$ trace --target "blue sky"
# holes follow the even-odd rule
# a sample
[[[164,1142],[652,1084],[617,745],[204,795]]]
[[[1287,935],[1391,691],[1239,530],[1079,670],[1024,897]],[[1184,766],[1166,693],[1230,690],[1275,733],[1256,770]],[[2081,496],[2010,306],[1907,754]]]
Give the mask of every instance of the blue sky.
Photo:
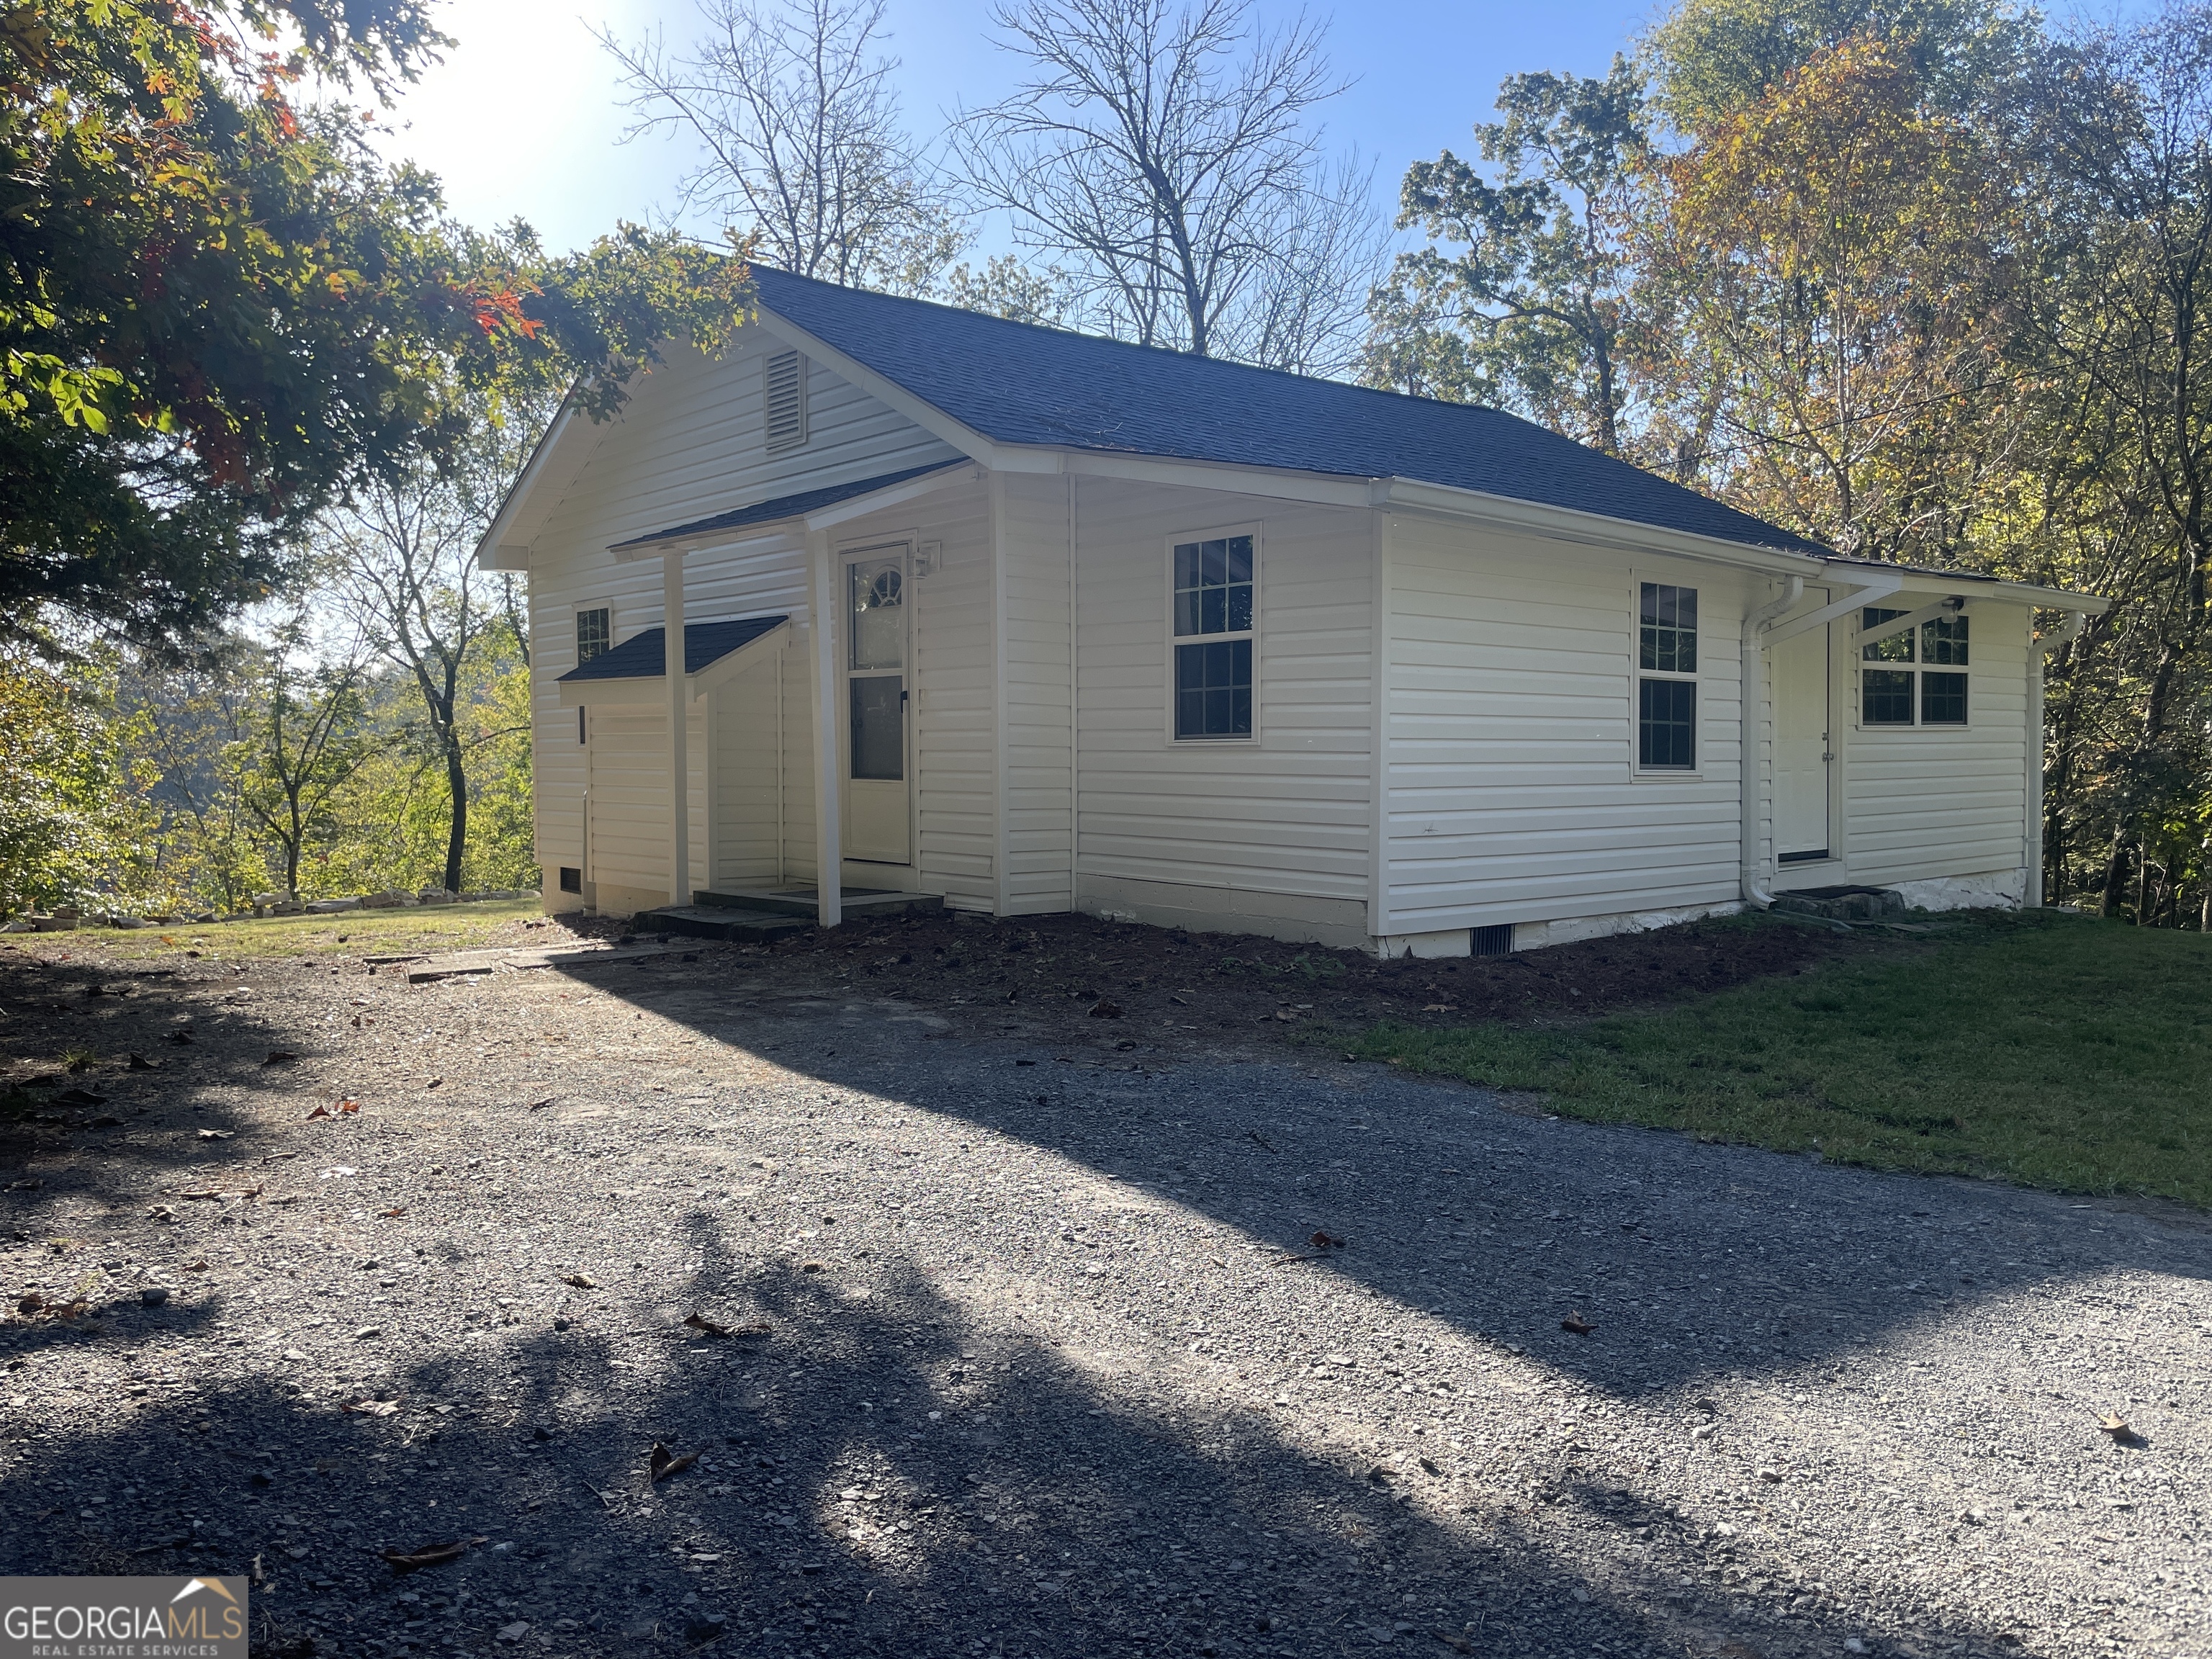
[[[555,0],[450,0],[441,24],[460,44],[387,115],[386,154],[410,156],[441,175],[456,214],[480,225],[525,216],[558,249],[583,243],[621,218],[646,219],[667,203],[690,157],[684,147],[657,139],[618,143],[625,121],[611,65],[588,31],[599,24],[631,39],[650,27],[682,39],[696,16],[690,4],[617,0],[579,15]],[[1434,0],[1368,0],[1328,14],[1330,52],[1339,71],[1355,82],[1328,114],[1330,141],[1379,160],[1377,195],[1388,208],[1407,162],[1449,147],[1468,153],[1471,123],[1489,116],[1498,82],[1510,73],[1547,67],[1599,75],[1654,13],[1649,0],[1547,0],[1543,4],[1455,5]],[[961,0],[892,0],[889,15],[905,114],[917,134],[933,134],[954,105],[987,103],[1011,85],[1011,61],[990,45],[986,5]],[[1265,16],[1285,17],[1292,9],[1262,0]],[[1002,234],[985,228],[986,252]]]

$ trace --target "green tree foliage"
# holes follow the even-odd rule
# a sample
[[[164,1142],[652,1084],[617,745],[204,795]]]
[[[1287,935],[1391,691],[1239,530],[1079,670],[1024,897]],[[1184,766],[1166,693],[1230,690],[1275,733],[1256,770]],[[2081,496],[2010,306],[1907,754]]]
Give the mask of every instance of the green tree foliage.
[[[149,885],[153,817],[146,800],[154,770],[141,759],[150,725],[145,713],[119,714],[114,706],[113,663],[79,664],[66,673],[18,651],[0,659],[0,917],[64,903],[87,909],[127,906]]]
[[[629,228],[582,254],[549,259],[524,228],[488,237],[451,225],[428,176],[375,161],[352,112],[295,108],[286,89],[309,74],[364,80],[380,92],[413,73],[438,43],[418,0],[237,1],[204,16],[161,0],[24,0],[0,21],[0,637],[44,638],[54,608],[161,650],[292,578],[300,537],[319,512],[365,481],[447,453],[468,430],[455,391],[510,378],[588,380],[582,406],[603,418],[666,337],[717,342],[744,301],[742,266],[672,237]],[[302,43],[289,54],[242,46],[282,26]]]
[[[312,844],[332,841],[337,832],[334,799],[372,752],[359,665],[352,660],[316,662],[305,658],[304,623],[295,621],[278,631],[264,673],[262,696],[235,762],[237,798],[246,814],[273,843],[282,864],[281,892],[296,895],[303,854]]]
[[[1450,153],[1413,165],[1404,181],[1398,228],[1421,227],[1429,246],[1401,256],[1370,306],[1375,323],[1364,370],[1369,381],[1425,395],[1507,406],[1610,453],[1621,453],[1632,368],[1626,335],[1633,328],[1633,261],[1623,239],[1634,225],[1638,162],[1648,143],[1643,75],[1620,58],[1602,80],[1544,72],[1511,76],[1497,102],[1505,119],[1475,127],[1480,156],[1493,177]]]

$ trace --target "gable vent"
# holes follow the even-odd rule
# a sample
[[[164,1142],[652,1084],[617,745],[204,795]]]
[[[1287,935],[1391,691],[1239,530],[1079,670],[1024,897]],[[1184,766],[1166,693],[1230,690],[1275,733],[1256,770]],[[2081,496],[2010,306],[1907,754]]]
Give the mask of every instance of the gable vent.
[[[765,363],[767,449],[772,453],[791,449],[805,445],[807,436],[805,360],[794,350],[769,356]]]

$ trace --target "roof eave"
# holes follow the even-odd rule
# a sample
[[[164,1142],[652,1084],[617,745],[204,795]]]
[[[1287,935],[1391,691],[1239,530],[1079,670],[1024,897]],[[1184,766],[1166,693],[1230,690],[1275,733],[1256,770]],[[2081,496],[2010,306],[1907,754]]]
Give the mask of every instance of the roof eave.
[[[829,529],[848,520],[921,498],[957,483],[974,481],[981,475],[974,465],[954,461],[921,476],[815,509],[719,529],[682,530],[633,538],[606,549],[619,562],[659,557],[667,553],[686,554],[711,547],[727,547],[754,541],[778,539],[796,531],[803,533]]]

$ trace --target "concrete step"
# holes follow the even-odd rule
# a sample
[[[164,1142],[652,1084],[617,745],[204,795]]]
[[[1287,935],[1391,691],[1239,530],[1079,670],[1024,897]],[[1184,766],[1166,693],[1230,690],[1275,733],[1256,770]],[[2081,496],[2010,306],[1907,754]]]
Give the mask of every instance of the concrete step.
[[[639,933],[658,932],[725,941],[762,941],[813,926],[811,917],[722,904],[670,906],[637,915],[630,925]]]
[[[797,886],[770,890],[698,890],[694,895],[696,908],[727,908],[804,917],[811,922],[817,914],[817,892],[812,886]],[[943,909],[943,896],[917,894],[888,890],[846,888],[842,894],[842,914],[848,918],[934,911]]]

